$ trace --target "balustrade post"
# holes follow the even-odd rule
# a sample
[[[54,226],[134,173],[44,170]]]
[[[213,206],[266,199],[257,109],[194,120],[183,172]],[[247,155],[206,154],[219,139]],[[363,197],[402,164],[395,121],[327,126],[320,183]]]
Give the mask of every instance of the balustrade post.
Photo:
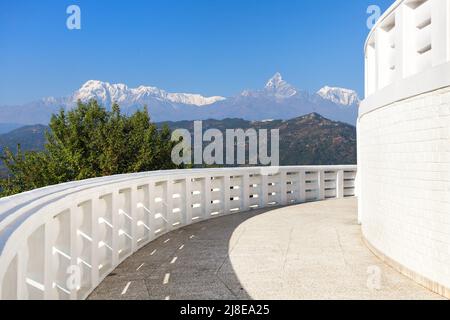
[[[267,206],[268,202],[268,176],[266,175],[261,175],[261,190],[260,207],[262,207],[263,208]]]
[[[447,57],[446,61],[449,62],[450,62],[450,4],[447,0],[446,3],[446,9],[445,13],[446,29],[447,30],[446,32],[445,41],[447,46],[446,47],[446,57]]]
[[[374,93],[377,89],[378,83],[378,70],[377,49],[377,45],[374,39],[375,34],[368,44],[365,51],[365,97],[367,97]]]
[[[111,198],[112,216],[111,215],[112,222],[112,262],[113,266],[116,266],[119,262],[119,209],[120,211],[119,202],[119,192],[120,191],[116,190],[111,194]]]
[[[131,212],[129,213],[131,217],[131,251],[134,252],[137,250],[137,233],[138,229],[137,220],[138,215],[137,208],[137,201],[138,197],[137,193],[138,191],[137,186],[132,186],[130,190],[129,197],[129,201],[131,209]]]
[[[211,177],[207,175],[204,179],[203,196],[203,218],[206,219],[210,216],[211,198]]]
[[[242,177],[242,189],[241,194],[242,200],[241,202],[242,206],[242,210],[245,211],[249,210],[250,206],[249,208],[250,193],[249,195],[250,181],[249,174],[244,174]]]
[[[450,2],[443,0],[427,0],[431,2],[431,19],[432,23],[431,28],[432,56],[432,65],[434,66],[450,61],[450,25],[449,21],[450,17]]]
[[[93,285],[96,286],[99,282],[99,250],[98,245],[100,240],[99,237],[99,205],[100,194],[95,194],[91,201],[91,207],[92,213],[91,215],[92,233],[91,261],[92,268],[91,271],[91,280]]]
[[[336,181],[336,198],[343,198],[344,196],[344,170],[340,170],[337,172]]]
[[[382,32],[384,32],[378,28],[374,30],[375,46],[376,74],[376,82],[375,91],[381,89],[383,85],[384,73],[383,66],[384,66],[383,62],[385,53],[384,54],[383,45],[383,36]]]
[[[28,253],[28,249],[26,244],[18,251],[17,256],[17,275],[16,273],[17,279],[16,277],[17,285],[17,290],[16,292],[18,301],[19,300],[26,300],[28,297],[28,293],[26,279],[27,275]]]
[[[149,232],[150,234],[149,239],[150,241],[154,239],[155,237],[155,230],[156,232],[155,223],[155,216],[156,212],[155,207],[155,182],[153,181],[149,181],[148,188],[148,210],[149,220],[148,218],[149,224]]]
[[[185,225],[189,225],[192,221],[192,190],[191,183],[192,177],[188,176],[185,180],[185,194],[184,198],[185,206]]]
[[[318,173],[318,200],[324,200],[325,198],[325,178],[324,180],[325,173],[323,170],[319,170]]]
[[[56,241],[57,235],[55,231],[55,223],[52,219],[52,221],[45,223],[45,230],[44,267],[44,300],[52,300],[56,298],[56,293],[53,285],[55,278],[55,271],[53,267],[53,258],[54,260],[53,249],[54,244]]]
[[[223,202],[224,214],[229,214],[230,212],[230,176],[228,175],[224,175],[223,178]]]
[[[394,81],[399,81],[406,77],[407,70],[409,69],[412,64],[409,60],[407,55],[410,55],[411,45],[410,46],[411,39],[405,36],[410,32],[408,27],[410,24],[410,9],[406,6],[402,4],[395,12],[395,55],[396,75]],[[411,33],[409,36],[412,37]]]
[[[279,172],[280,193],[280,197],[279,197],[281,206],[282,205],[286,205],[287,203],[287,172],[282,170],[282,171]]]
[[[168,179],[166,183],[164,199],[165,205],[164,204],[165,210],[165,217],[168,222],[167,231],[169,231],[173,229],[173,183],[174,183],[172,179]]]
[[[301,170],[303,171],[299,171],[298,176],[298,183],[299,189],[298,191],[299,203],[303,203],[306,202],[306,175],[305,171]]]
[[[70,207],[70,248],[71,266],[70,271],[76,273],[80,272],[79,276],[80,281],[82,277],[81,273],[81,269],[78,262],[78,236],[79,218],[81,215],[81,208],[76,204]],[[68,288],[70,292],[70,300],[76,300],[78,296],[78,290],[82,283],[76,284],[78,283],[72,283],[75,287]],[[67,273],[67,280],[73,274]],[[72,270],[72,268],[76,268],[79,270]],[[78,278],[78,276],[74,275]]]

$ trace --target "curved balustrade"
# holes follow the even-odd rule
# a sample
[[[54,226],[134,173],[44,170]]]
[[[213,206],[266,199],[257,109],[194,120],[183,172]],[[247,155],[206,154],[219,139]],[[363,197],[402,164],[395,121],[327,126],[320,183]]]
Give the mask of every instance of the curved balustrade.
[[[366,75],[366,99],[361,103],[360,116],[375,109],[394,102],[450,85],[450,0],[397,0],[379,20],[368,36],[365,47]]]
[[[276,170],[264,168],[211,169],[164,171],[115,176],[68,183],[32,191],[0,200],[0,299],[83,299],[121,262],[149,242],[170,231],[196,222],[220,216],[269,206],[286,205],[310,201],[355,196],[356,166],[322,166],[318,167],[282,167]]]

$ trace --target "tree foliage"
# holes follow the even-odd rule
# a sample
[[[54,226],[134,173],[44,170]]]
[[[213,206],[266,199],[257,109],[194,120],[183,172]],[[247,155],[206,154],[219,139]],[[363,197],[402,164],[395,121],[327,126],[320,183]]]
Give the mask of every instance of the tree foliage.
[[[77,107],[67,112],[62,110],[57,114],[52,116],[49,126],[51,130],[46,134],[47,142],[44,151],[38,151],[22,152],[19,145],[16,155],[7,148],[1,158],[9,172],[9,176],[0,182],[1,197],[59,183],[117,174],[169,169],[176,168],[171,159],[171,151],[174,145],[171,139],[171,132],[167,126],[159,130],[151,121],[146,107],[129,116],[122,114],[118,105],[114,104],[111,111],[108,111],[94,100],[87,103],[78,102]]]

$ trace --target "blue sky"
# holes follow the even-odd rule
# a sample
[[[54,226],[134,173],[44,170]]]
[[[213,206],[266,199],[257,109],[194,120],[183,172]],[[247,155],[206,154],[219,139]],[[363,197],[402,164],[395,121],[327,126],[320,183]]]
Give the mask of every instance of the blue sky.
[[[244,89],[258,89],[277,71],[281,72],[286,80],[300,89],[315,91],[325,84],[353,88],[363,95],[363,45],[368,32],[366,25],[368,5],[377,4],[384,10],[394,1],[390,0],[144,0],[86,0],[82,1],[50,0],[1,0],[0,8],[0,105],[23,103],[47,96],[63,96],[71,93],[89,79],[125,83],[131,86],[152,85],[174,92],[193,92],[209,95],[233,96]],[[71,30],[66,29],[66,8],[72,4],[80,5],[82,30]]]

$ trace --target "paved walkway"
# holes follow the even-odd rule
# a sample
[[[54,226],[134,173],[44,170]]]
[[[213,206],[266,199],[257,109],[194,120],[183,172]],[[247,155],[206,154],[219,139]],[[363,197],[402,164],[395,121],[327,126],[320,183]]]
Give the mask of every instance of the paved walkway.
[[[376,258],[364,245],[361,239],[360,227],[357,223],[355,198],[304,204],[288,207],[227,216],[189,226],[166,235],[145,247],[120,265],[91,295],[89,299],[435,299],[439,297],[400,274]]]

